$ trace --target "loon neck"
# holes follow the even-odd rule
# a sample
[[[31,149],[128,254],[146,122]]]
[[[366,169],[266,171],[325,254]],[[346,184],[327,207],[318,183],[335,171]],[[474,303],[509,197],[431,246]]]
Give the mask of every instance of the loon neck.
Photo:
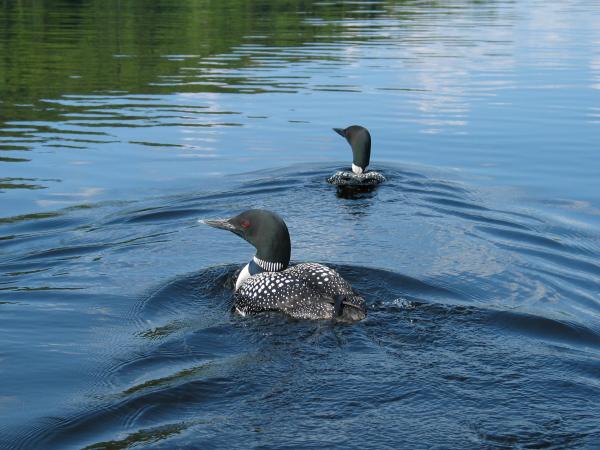
[[[264,271],[275,272],[280,271],[285,269],[287,265],[280,262],[274,262],[263,260],[255,256],[254,256],[250,264],[254,263],[259,268],[260,272]]]
[[[266,261],[254,256],[252,260],[246,265],[240,273],[237,279],[235,289],[237,290],[243,284],[245,280],[253,276],[263,272],[276,272],[284,270],[287,267],[282,262],[276,262]]]

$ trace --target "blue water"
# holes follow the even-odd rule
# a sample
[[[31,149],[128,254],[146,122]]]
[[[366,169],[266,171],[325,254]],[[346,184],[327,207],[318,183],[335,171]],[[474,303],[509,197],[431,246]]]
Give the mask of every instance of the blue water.
[[[234,1],[131,2],[62,0],[47,4],[0,3],[0,448],[513,448],[597,448],[600,435],[600,83],[600,4],[593,1],[312,2]],[[269,208],[284,217],[291,233],[293,262],[316,261],[335,267],[367,300],[368,318],[352,325],[293,320],[274,314],[243,318],[230,314],[233,274],[253,256],[253,248],[235,236],[197,223],[199,218],[229,217],[249,208]],[[356,123],[368,127],[373,137],[372,166],[388,178],[376,191],[353,198],[341,197],[325,178],[351,164],[350,147],[331,129]]]

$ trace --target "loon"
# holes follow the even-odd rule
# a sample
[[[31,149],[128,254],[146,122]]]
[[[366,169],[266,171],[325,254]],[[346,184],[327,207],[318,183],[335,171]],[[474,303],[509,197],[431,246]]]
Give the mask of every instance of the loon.
[[[333,319],[337,321],[348,322],[360,320],[366,317],[365,300],[352,289],[351,285],[334,270],[318,263],[303,263],[290,267],[291,243],[288,229],[283,219],[271,211],[259,209],[251,209],[229,219],[219,220],[199,220],[212,227],[231,231],[244,239],[255,247],[257,251],[252,259],[241,271],[236,281],[234,297],[233,311],[243,316],[268,311],[278,311],[298,319]]]
[[[353,154],[352,172],[346,171],[338,171],[326,181],[330,183],[339,186],[354,186],[358,187],[373,186],[385,181],[385,177],[379,173],[374,171],[366,172],[366,169],[369,164],[371,149],[371,137],[369,131],[364,127],[357,125],[353,125],[344,129],[338,128],[333,128],[333,130],[346,139],[351,146]]]

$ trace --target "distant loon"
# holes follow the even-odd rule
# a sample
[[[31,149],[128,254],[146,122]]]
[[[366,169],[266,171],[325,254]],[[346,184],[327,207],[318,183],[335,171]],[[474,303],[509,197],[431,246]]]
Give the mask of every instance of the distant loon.
[[[369,164],[371,149],[371,137],[369,132],[365,127],[354,125],[344,129],[338,128],[332,129],[347,140],[351,146],[353,154],[352,172],[348,171],[339,171],[329,178],[327,181],[332,184],[339,186],[373,186],[385,181],[385,177],[379,173],[374,171],[366,172],[366,169]]]
[[[356,321],[366,317],[366,309],[364,299],[353,290],[350,284],[333,269],[317,263],[304,263],[288,268],[291,251],[291,244],[288,229],[283,219],[276,214],[266,210],[254,209],[249,210],[229,219],[221,220],[200,220],[207,225],[231,231],[246,240],[256,248],[256,255],[243,269],[237,278],[234,297],[233,310],[242,316],[267,311],[278,311],[299,319],[333,319],[343,321]]]

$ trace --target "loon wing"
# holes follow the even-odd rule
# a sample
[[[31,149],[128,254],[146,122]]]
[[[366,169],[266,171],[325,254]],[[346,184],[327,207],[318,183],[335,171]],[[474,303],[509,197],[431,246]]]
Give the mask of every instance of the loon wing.
[[[366,313],[366,309],[364,299],[354,291],[351,285],[333,269],[318,263],[303,263],[291,268],[289,273],[293,273],[302,278],[313,289],[321,294],[326,301],[330,301],[334,306],[334,317],[343,320],[359,320],[365,317]]]

